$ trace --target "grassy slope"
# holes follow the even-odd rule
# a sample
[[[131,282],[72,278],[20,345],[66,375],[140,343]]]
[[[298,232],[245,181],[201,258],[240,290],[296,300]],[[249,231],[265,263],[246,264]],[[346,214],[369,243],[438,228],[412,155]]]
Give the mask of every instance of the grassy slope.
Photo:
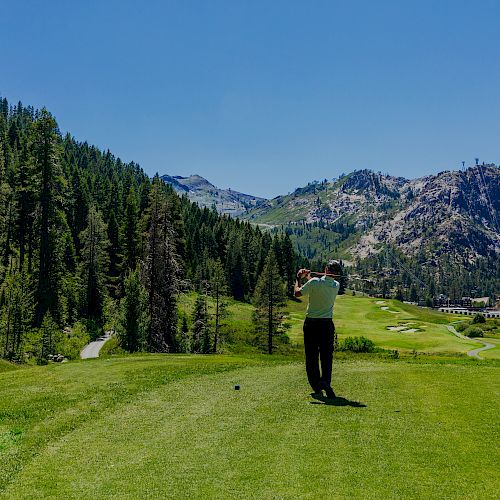
[[[20,366],[9,362],[4,360],[0,360],[0,373],[8,371],[16,370],[16,369],[20,368]]]
[[[496,467],[499,460],[494,423],[498,420],[498,365],[467,360],[459,363],[385,362],[375,358],[335,361],[334,372],[335,387],[346,406],[326,405],[310,399],[302,362],[277,357],[177,356],[156,355],[98,360],[34,368],[0,374],[0,431],[0,490],[5,498],[36,498],[50,496],[73,498],[144,497],[208,498],[242,497],[246,498],[405,497],[471,497],[492,498],[499,492]],[[239,392],[232,390],[234,383],[242,384]]]
[[[418,353],[437,354],[465,354],[469,350],[477,348],[478,344],[461,340],[448,331],[445,326],[457,320],[456,316],[448,315],[432,310],[412,306],[393,300],[386,300],[384,304],[378,304],[380,299],[344,295],[338,297],[335,308],[335,322],[339,339],[349,336],[365,336],[373,340],[377,346],[389,349],[397,349],[402,353],[408,353],[415,349]],[[226,346],[226,350],[242,350],[253,334],[253,326],[251,321],[252,305],[231,300],[229,308],[230,315],[226,320],[234,346]],[[290,331],[289,335],[293,346],[302,346],[302,328],[307,302],[307,298],[300,301],[288,301]],[[194,305],[195,294],[183,295],[180,302],[181,309],[190,315]],[[395,326],[399,323],[414,323],[407,328],[417,327],[420,331],[413,333],[404,333],[388,330],[387,326]],[[392,312],[382,311],[382,306],[388,306]]]
[[[468,350],[478,348],[476,343],[461,340],[449,332],[444,325],[456,320],[456,317],[434,311],[409,305],[393,300],[385,300],[383,304],[379,304],[380,299],[344,295],[338,297],[335,307],[335,323],[339,339],[349,336],[364,336],[373,340],[377,346],[389,349],[397,349],[403,352],[409,352],[414,349],[420,353],[437,354],[465,354]],[[302,322],[307,301],[306,299],[299,302],[291,302],[289,306],[291,317],[292,327],[290,335],[294,342],[301,342],[302,332]],[[387,326],[397,326],[399,323],[414,323],[407,328],[417,328],[421,331],[411,333],[404,333],[388,330]],[[388,307],[391,312],[382,310],[382,306]]]

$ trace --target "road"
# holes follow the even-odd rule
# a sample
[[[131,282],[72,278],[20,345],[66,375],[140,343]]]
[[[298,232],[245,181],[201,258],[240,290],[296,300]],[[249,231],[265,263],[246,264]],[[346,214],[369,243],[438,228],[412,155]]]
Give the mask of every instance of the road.
[[[90,343],[83,348],[79,356],[83,359],[97,358],[99,357],[99,353],[102,347],[105,343],[111,336],[111,332],[109,331],[101,338],[104,340],[98,340]]]
[[[495,347],[495,345],[482,340],[476,338],[472,338],[465,336],[460,333],[452,326],[446,325],[447,329],[452,333],[461,339],[476,342],[484,345],[481,347],[467,352],[467,355],[481,360],[485,359],[478,355],[481,352]]]

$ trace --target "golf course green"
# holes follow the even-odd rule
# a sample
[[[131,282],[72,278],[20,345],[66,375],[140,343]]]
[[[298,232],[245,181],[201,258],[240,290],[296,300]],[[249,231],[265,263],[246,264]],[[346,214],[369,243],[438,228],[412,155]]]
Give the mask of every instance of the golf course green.
[[[17,367],[4,361],[0,365],[0,498],[368,498],[496,498],[500,489],[498,477],[499,361],[471,359],[465,353],[478,345],[455,337],[445,327],[456,318],[392,301],[341,296],[336,308],[338,336],[363,335],[372,339],[379,348],[401,350],[399,359],[390,358],[385,351],[373,354],[336,353],[332,379],[337,399],[313,399],[307,382],[300,348],[304,302],[289,303],[291,343],[297,346],[286,355],[239,354],[217,355],[122,355],[36,367]],[[232,302],[233,328],[247,332],[252,308]]]

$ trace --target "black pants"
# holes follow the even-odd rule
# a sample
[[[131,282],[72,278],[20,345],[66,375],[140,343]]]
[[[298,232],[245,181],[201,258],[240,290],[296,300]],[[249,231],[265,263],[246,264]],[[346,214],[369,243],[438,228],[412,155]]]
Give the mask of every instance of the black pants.
[[[332,367],[334,346],[334,340],[335,328],[332,319],[328,318],[306,318],[303,326],[306,363],[306,371],[309,382],[314,392],[318,392],[331,386]],[[319,370],[318,355],[321,363],[321,375]]]

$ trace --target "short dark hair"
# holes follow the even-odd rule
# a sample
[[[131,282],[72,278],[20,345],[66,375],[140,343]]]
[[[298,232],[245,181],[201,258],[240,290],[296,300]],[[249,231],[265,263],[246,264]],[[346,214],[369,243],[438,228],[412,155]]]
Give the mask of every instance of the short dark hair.
[[[337,275],[341,275],[342,273],[342,267],[341,263],[337,260],[330,260],[327,265],[327,269],[328,273]]]

